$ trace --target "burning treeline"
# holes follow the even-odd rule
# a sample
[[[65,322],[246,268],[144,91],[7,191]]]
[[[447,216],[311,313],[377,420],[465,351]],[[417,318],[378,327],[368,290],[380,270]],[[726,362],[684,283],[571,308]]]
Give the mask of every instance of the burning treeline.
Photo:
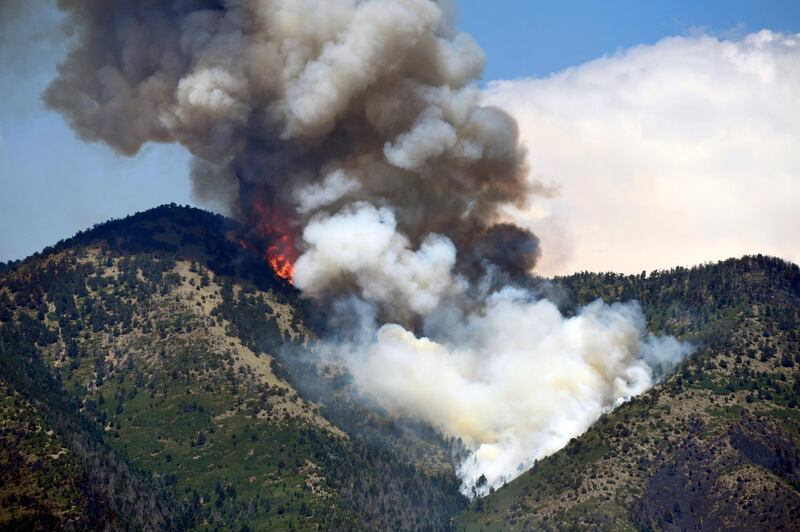
[[[349,335],[346,360],[362,385],[389,408],[428,420],[453,435],[460,436],[477,451],[461,468],[466,491],[483,472],[490,481],[485,489],[521,472],[535,459],[556,450],[617,401],[648,387],[653,372],[643,358],[658,342],[644,339],[643,322],[636,308],[596,306],[567,321],[551,305],[512,285],[529,274],[539,253],[537,238],[526,230],[504,222],[498,213],[509,204],[523,209],[534,194],[514,119],[498,109],[481,105],[481,93],[473,83],[483,70],[484,54],[469,36],[454,31],[449,3],[426,0],[60,0],[67,24],[75,33],[74,46],[45,94],[46,103],[63,114],[83,139],[104,142],[122,154],[134,155],[146,142],[180,142],[193,154],[192,183],[197,200],[220,203],[252,229],[241,238],[244,245],[257,247],[279,276],[289,279],[306,294],[358,310],[366,334]],[[386,320],[417,324],[414,332]]]

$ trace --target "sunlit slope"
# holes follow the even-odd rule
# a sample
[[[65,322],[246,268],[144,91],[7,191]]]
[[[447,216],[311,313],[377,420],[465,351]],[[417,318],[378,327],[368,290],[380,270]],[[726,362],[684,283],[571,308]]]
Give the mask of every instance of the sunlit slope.
[[[697,345],[693,357],[663,384],[605,416],[584,435],[513,482],[460,513],[465,505],[452,467],[460,446],[421,423],[392,419],[369,402],[355,401],[352,381],[345,370],[301,355],[325,329],[322,312],[229,236],[235,223],[199,210],[172,206],[159,208],[96,227],[23,262],[0,267],[1,455],[0,526],[156,528],[161,529],[421,529],[480,528],[721,529],[740,526],[792,529],[798,521],[798,356],[800,277],[797,267],[772,258],[750,257],[702,267],[631,277],[586,273],[540,286],[567,314],[593,299],[641,301],[652,331],[672,333]]]
[[[643,530],[796,529],[800,521],[800,369],[800,273],[797,266],[772,258],[750,257],[692,269],[682,269],[630,277],[587,273],[559,279],[573,305],[599,297],[609,300],[635,298],[641,301],[652,330],[670,332],[697,344],[697,351],[681,370],[651,391],[611,412],[566,448],[537,464],[533,469],[490,496],[471,505],[458,522],[459,529],[568,529]]]
[[[268,266],[225,236],[236,224],[196,209],[164,207],[106,224],[11,267],[2,277],[3,339],[14,327],[39,331],[30,355],[53,373],[58,390],[115,456],[152,475],[178,501],[170,516],[176,528],[383,528],[390,525],[442,528],[463,504],[442,438],[432,433],[427,440],[411,433],[382,439],[361,437],[360,421],[347,420],[350,410],[360,408],[348,398],[349,387],[340,385],[343,397],[334,410],[353,437],[323,415],[324,405],[300,394],[292,383],[293,372],[278,361],[283,352],[298,352],[315,337],[306,320],[314,312],[292,287],[272,274]],[[392,449],[426,445],[440,456],[434,469]],[[29,501],[9,500],[0,503],[11,512]],[[375,412],[378,422],[387,429],[393,422]],[[303,375],[318,380],[315,389],[326,389],[321,376]],[[55,497],[42,491],[38,502],[47,503]],[[29,482],[41,482],[40,476],[32,475]],[[361,411],[353,416],[367,420]]]

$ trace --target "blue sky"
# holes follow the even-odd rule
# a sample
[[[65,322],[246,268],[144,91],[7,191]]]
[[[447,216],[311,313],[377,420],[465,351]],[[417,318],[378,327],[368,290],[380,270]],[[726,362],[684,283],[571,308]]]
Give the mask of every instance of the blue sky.
[[[187,169],[188,155],[178,146],[148,146],[134,159],[119,157],[102,145],[88,145],[78,140],[60,116],[43,108],[38,96],[55,72],[55,65],[65,46],[54,37],[56,17],[51,13],[43,18],[40,13],[19,22],[0,37],[0,170],[0,260],[18,259],[96,223],[167,202],[190,203]],[[800,2],[789,0],[674,1],[555,1],[507,0],[492,3],[485,0],[457,0],[461,29],[472,34],[486,51],[488,59],[484,80],[544,76],[638,44],[655,42],[664,37],[702,31],[725,36],[743,35],[762,28],[788,32],[800,32]]]
[[[481,0],[457,0],[461,29],[473,35],[487,53],[488,61],[484,77],[488,80],[535,76],[539,77],[639,44],[651,44],[667,36],[704,32],[727,37],[739,36],[763,29],[792,33],[800,31],[800,1],[792,0],[503,0],[496,2]]]

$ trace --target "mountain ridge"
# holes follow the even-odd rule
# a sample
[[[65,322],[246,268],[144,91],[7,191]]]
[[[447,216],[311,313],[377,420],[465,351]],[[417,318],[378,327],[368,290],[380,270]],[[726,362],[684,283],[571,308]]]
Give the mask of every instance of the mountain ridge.
[[[602,418],[585,434],[488,498],[473,502],[465,512],[453,466],[463,450],[459,443],[418,422],[393,418],[361,400],[346,372],[291,355],[325,330],[319,308],[271,271],[261,258],[229,238],[237,223],[198,209],[168,205],[99,225],[0,270],[0,345],[3,349],[4,439],[69,478],[81,479],[67,459],[49,464],[75,433],[88,435],[100,454],[131,469],[130,491],[161,493],[162,510],[141,512],[142,521],[122,522],[126,500],[78,490],[64,510],[40,504],[61,497],[38,491],[21,501],[0,492],[0,525],[42,522],[61,527],[199,528],[392,529],[568,528],[577,523],[596,528],[708,529],[712,523],[722,528],[738,506],[699,526],[672,477],[699,457],[710,425],[724,464],[743,470],[749,483],[782,482],[790,487],[779,493],[791,511],[773,519],[779,525],[796,523],[794,479],[797,475],[796,377],[800,282],[797,266],[770,257],[750,256],[692,268],[678,268],[637,276],[581,273],[542,283],[567,314],[593,299],[640,301],[651,331],[673,334],[698,346],[697,352],[667,381]],[[62,404],[55,412],[78,410],[80,430],[56,426],[37,412],[45,388]],[[669,426],[661,457],[650,456],[656,432],[661,439]],[[43,476],[31,470],[18,472],[27,485],[37,485]],[[16,434],[24,417],[42,428]],[[779,464],[771,463],[765,449],[781,448]],[[786,419],[761,415],[748,405],[777,412]],[[618,493],[624,474],[635,493]],[[766,508],[755,493],[747,500],[753,509]],[[56,440],[33,445],[50,430]],[[670,497],[679,501],[680,512],[663,502]],[[637,461],[617,457],[640,452]],[[81,518],[97,514],[92,526]]]
[[[796,368],[800,365],[800,270],[796,265],[770,257],[750,256],[692,268],[678,268],[645,276],[582,274],[560,279],[578,306],[599,295],[609,301],[634,297],[641,303],[651,330],[673,334],[698,346],[695,353],[661,384],[605,415],[588,431],[495,494],[473,504],[461,518],[460,529],[477,530],[500,526],[517,529],[535,528],[544,530],[576,527],[622,530],[729,530],[749,528],[793,529],[800,520],[800,493],[799,489],[800,431],[800,377]]]

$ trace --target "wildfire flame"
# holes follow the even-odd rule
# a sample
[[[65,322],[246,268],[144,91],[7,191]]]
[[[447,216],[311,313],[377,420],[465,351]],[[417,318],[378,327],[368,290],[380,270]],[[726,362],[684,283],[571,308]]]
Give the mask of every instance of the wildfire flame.
[[[238,241],[240,246],[263,254],[264,260],[269,264],[276,276],[285,280],[293,286],[294,263],[300,255],[294,243],[294,233],[288,217],[280,209],[270,206],[268,202],[257,199],[251,205],[249,216],[249,229],[247,237],[239,236]]]
[[[295,249],[288,234],[283,234],[266,249],[266,257],[268,262],[277,276],[286,280],[293,285],[294,262],[297,258],[297,254]]]

